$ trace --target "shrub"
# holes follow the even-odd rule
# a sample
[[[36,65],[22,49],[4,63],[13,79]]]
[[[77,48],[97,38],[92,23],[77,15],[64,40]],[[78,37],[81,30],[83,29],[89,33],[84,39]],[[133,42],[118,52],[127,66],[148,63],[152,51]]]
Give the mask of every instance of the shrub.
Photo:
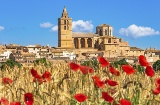
[[[97,70],[99,66],[99,62],[96,60],[87,60],[89,61],[84,61],[84,62],[80,64],[83,66],[88,66],[92,67],[96,70]]]
[[[157,60],[157,61],[153,63],[153,68],[155,71],[159,71],[160,69],[160,60]]]
[[[122,59],[118,61],[114,61],[116,62],[111,63],[112,66],[118,68],[118,64],[119,66],[128,64],[128,63],[125,58]]]
[[[35,66],[38,65],[42,64],[43,65],[46,67],[47,66],[51,66],[51,62],[47,61],[46,58],[39,58],[41,59],[37,59],[34,63]]]
[[[16,65],[19,69],[21,66],[21,64],[16,61],[10,59],[6,61],[7,62],[2,63],[1,69],[5,69],[7,66],[11,68],[14,68]]]

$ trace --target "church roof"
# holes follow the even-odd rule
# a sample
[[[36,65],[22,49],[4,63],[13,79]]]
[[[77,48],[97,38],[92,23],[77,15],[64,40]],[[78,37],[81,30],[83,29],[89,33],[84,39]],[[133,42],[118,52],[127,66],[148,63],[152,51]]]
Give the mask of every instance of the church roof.
[[[92,33],[87,33],[75,32],[77,33],[72,33],[72,37],[75,38],[89,38],[98,37],[100,35]]]
[[[145,50],[135,47],[130,47],[130,51],[143,51]]]

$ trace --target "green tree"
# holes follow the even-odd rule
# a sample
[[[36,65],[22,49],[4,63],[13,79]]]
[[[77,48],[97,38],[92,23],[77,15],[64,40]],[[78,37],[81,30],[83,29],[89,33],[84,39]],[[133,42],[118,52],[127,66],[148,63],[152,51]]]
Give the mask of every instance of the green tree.
[[[125,58],[122,59],[118,61],[114,61],[116,62],[111,63],[112,66],[118,68],[119,64],[120,66],[123,65],[128,65],[128,63]]]
[[[155,71],[159,71],[160,69],[160,60],[157,60],[157,61],[153,63],[153,68]]]
[[[46,58],[41,58],[37,59],[34,63],[34,65],[40,65],[41,64],[45,66],[51,66],[51,62],[47,61]]]
[[[89,61],[84,61],[84,62],[80,64],[83,66],[87,66],[92,67],[96,70],[97,70],[99,66],[98,67],[99,63],[97,60],[87,60]]]
[[[16,66],[20,68],[22,65],[19,63],[13,60],[10,59],[6,61],[7,62],[2,63],[1,69],[5,69],[7,67],[14,68]]]
[[[143,66],[134,64],[133,67],[134,69],[141,73],[144,73],[145,69]]]

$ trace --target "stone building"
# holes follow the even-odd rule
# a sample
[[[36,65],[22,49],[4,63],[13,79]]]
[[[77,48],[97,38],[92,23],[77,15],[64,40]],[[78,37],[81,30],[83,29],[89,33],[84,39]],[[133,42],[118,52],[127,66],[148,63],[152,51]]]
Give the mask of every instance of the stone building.
[[[128,43],[129,42],[124,42],[123,39],[117,37],[113,35],[113,27],[107,24],[102,24],[96,27],[96,32],[94,33],[89,33],[75,32],[77,33],[72,32],[72,18],[69,17],[68,14],[66,7],[64,7],[62,14],[62,15],[58,20],[58,46],[57,50],[60,49],[68,50],[72,49],[73,51],[77,56],[78,57],[86,55],[89,56],[88,54],[90,54],[87,52],[92,52],[92,56],[93,56],[95,52],[95,55],[99,55],[97,53],[98,50],[98,53],[103,53],[103,56],[106,57],[111,58],[115,58],[121,56],[121,57],[132,56],[136,57],[140,55],[140,54],[144,54],[144,50],[134,47],[130,47]]]

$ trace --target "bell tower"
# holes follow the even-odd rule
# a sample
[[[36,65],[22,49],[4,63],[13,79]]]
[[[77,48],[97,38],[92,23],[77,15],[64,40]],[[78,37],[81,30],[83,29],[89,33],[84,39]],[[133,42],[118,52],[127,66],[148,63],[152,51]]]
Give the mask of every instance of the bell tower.
[[[64,7],[62,14],[60,18],[58,18],[58,47],[67,48],[73,48],[73,44],[72,31],[72,18],[69,18],[68,13],[65,6]]]

